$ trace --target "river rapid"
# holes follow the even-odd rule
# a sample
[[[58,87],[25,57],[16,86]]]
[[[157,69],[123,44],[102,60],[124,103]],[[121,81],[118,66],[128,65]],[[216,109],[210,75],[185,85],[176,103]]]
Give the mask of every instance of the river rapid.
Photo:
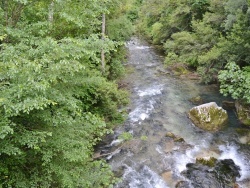
[[[218,92],[218,88],[199,84],[198,81],[175,77],[165,71],[163,63],[164,59],[150,46],[146,43],[136,38],[134,38],[126,44],[129,51],[129,57],[126,66],[130,67],[131,72],[125,80],[131,89],[131,103],[129,106],[129,113],[126,122],[117,128],[106,145],[99,148],[104,152],[114,152],[106,158],[113,170],[122,180],[114,187],[121,188],[174,188],[178,182],[185,181],[190,183],[181,186],[188,188],[194,187],[191,181],[186,178],[183,174],[188,163],[194,163],[197,158],[206,158],[213,157],[219,159],[232,159],[236,165],[240,167],[240,177],[238,177],[236,182],[240,188],[250,188],[250,147],[239,143],[240,138],[236,133],[235,128],[240,126],[233,110],[229,111],[229,121],[228,125],[224,130],[214,133],[204,131],[194,126],[187,115],[188,110],[195,106],[190,101],[190,99],[197,96],[201,96],[205,102],[216,102],[220,107],[225,99]],[[133,139],[122,144],[118,136],[127,131],[133,135]],[[185,141],[178,141],[165,135],[170,132],[178,138],[183,138]]]

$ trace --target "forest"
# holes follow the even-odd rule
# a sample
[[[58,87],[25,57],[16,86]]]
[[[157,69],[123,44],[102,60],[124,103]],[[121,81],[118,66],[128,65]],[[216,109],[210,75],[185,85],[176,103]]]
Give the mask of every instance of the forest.
[[[249,0],[176,0],[144,0],[139,12],[138,32],[147,37],[153,44],[162,46],[166,55],[165,62],[167,66],[169,66],[180,63],[193,70],[201,76],[201,81],[207,84],[215,82],[220,84],[220,91],[223,95],[227,95],[231,96],[235,99],[241,100],[245,103],[250,103],[250,56],[249,52],[250,32],[250,15]]]
[[[216,82],[220,84],[220,93],[250,104],[250,0],[244,0],[96,0],[1,0],[0,5],[0,111],[1,115],[0,124],[0,187],[14,187],[18,188],[37,187],[85,187],[112,187],[118,180],[114,175],[109,165],[103,160],[93,160],[94,148],[105,135],[112,133],[114,127],[122,123],[127,113],[121,109],[129,103],[129,92],[119,87],[119,81],[126,73],[125,63],[127,54],[125,43],[133,35],[141,36],[156,46],[160,46],[164,50],[166,66],[181,64],[200,75],[202,83],[208,84]]]

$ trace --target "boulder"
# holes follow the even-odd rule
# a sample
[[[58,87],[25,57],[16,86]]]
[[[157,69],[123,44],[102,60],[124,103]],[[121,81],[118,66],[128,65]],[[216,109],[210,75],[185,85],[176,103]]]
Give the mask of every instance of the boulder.
[[[231,188],[237,186],[236,182],[236,178],[240,178],[240,168],[236,165],[232,159],[226,159],[222,160],[212,159],[212,161],[203,162],[207,160],[205,159],[201,161],[200,159],[194,163],[189,163],[186,165],[187,169],[181,173],[190,180],[193,187],[198,188],[209,188],[213,187],[220,188]]]
[[[228,115],[226,111],[222,108],[218,106],[215,102],[212,102],[204,104],[197,106],[191,109],[188,114],[190,116],[189,117],[196,126],[204,130],[211,131],[217,131],[223,128],[226,123],[228,120]]]
[[[248,105],[244,104],[239,101],[236,101],[235,104],[236,109],[238,118],[241,123],[245,125],[250,126],[250,105]]]

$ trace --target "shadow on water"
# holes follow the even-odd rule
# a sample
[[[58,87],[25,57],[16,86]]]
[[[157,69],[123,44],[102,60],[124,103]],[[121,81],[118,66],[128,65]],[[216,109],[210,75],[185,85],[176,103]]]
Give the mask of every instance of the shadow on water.
[[[245,188],[250,187],[249,179],[250,177],[250,162],[249,146],[240,145],[238,136],[235,132],[235,127],[240,126],[233,110],[229,111],[229,125],[224,130],[214,133],[206,132],[194,126],[188,118],[187,115],[188,110],[194,106],[189,100],[194,97],[200,96],[207,102],[215,101],[220,107],[222,102],[225,98],[218,93],[218,89],[210,86],[204,86],[195,81],[191,81],[186,79],[178,79],[166,73],[163,64],[163,57],[159,55],[148,44],[135,38],[127,43],[127,47],[129,50],[129,59],[127,65],[133,67],[134,71],[125,79],[131,89],[131,97],[130,112],[126,121],[123,125],[117,128],[109,143],[104,147],[99,149],[107,149],[107,152],[113,151],[117,151],[106,158],[111,166],[116,175],[122,177],[122,181],[115,186],[118,188],[150,188],[195,187],[192,178],[188,178],[185,174],[187,163],[195,163],[196,158],[206,158],[213,157],[219,160],[232,159],[236,166],[240,168],[240,177],[237,177],[237,184],[241,187]],[[126,142],[121,146],[121,142],[117,137],[124,132],[129,132],[133,135],[133,139]],[[219,187],[229,187],[221,184]],[[171,133],[174,137],[167,136]]]

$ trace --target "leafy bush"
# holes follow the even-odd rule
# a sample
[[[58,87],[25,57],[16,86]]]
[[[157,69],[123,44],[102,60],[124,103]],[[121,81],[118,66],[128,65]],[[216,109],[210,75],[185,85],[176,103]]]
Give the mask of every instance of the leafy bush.
[[[120,41],[125,41],[129,39],[133,33],[134,31],[132,23],[127,17],[125,14],[124,16],[123,16],[109,20],[107,24],[107,33],[109,37],[111,40]]]
[[[248,103],[250,103],[250,67],[248,66],[244,67],[243,70],[234,62],[230,62],[225,66],[226,70],[219,71],[220,91],[224,96],[230,95],[235,99],[243,99]]]
[[[2,28],[0,35],[0,141],[0,187],[16,187],[20,188],[33,187],[107,187],[116,181],[110,168],[105,161],[94,161],[92,157],[94,146],[107,134],[113,132],[111,124],[121,120],[124,116],[117,111],[121,106],[127,103],[127,95],[125,91],[118,90],[118,86],[114,81],[110,81],[100,70],[100,53],[103,48],[108,60],[112,61],[112,56],[121,42],[108,39],[102,40],[99,33],[101,26],[100,18],[103,13],[107,13],[109,8],[115,1],[101,3],[89,0],[54,1],[38,1],[4,0],[0,5],[0,15],[7,15],[0,18],[0,28]],[[48,20],[48,7],[53,10],[53,20]],[[113,63],[113,70],[117,69]]]
[[[161,36],[162,30],[161,30],[163,26],[162,23],[157,22],[153,24],[152,27],[151,33],[153,41],[153,44],[161,44],[161,39],[162,41]]]

